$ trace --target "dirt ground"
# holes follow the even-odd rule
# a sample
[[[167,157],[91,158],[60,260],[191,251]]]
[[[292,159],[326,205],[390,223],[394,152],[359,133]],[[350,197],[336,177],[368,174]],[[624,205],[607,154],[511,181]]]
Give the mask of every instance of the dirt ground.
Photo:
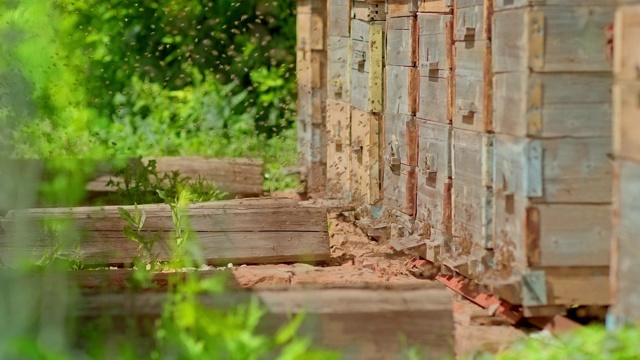
[[[311,284],[330,284],[334,285],[353,284],[415,284],[434,281],[422,278],[420,269],[415,268],[416,260],[404,254],[395,252],[390,246],[371,240],[354,224],[346,221],[337,216],[330,216],[330,230],[331,262],[323,266],[314,266],[306,264],[243,266],[234,268],[234,275],[238,283],[244,287],[251,287]],[[455,351],[458,358],[466,358],[479,351],[494,353],[501,350],[516,339],[524,337],[525,333],[498,318],[490,317],[487,311],[452,292],[454,299],[453,311],[455,326]]]

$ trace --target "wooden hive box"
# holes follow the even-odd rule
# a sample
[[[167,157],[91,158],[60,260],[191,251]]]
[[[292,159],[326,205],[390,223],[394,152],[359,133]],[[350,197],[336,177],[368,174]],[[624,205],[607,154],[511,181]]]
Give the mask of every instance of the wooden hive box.
[[[451,229],[452,213],[452,197],[451,193],[452,187],[451,146],[452,134],[450,125],[418,119],[419,135],[419,150],[417,172],[417,220],[422,227],[421,233],[427,240],[427,260],[437,263],[441,262],[441,254],[443,245],[451,243],[452,237]]]
[[[385,0],[352,0],[351,9],[351,19],[357,19],[369,22],[370,21],[384,21],[386,18],[386,7]]]
[[[386,3],[387,17],[389,18],[396,17],[415,16],[419,9],[420,0],[387,0]]]
[[[614,66],[615,82],[613,96],[614,107],[613,128],[614,175],[613,180],[613,208],[612,217],[613,223],[611,269],[612,301],[614,305],[610,311],[609,318],[617,327],[640,319],[640,289],[637,284],[638,274],[640,274],[640,245],[640,191],[640,135],[638,131],[638,120],[640,116],[640,74],[638,70],[640,62],[640,46],[637,41],[640,34],[640,6],[624,6],[616,12],[614,32]]]
[[[356,204],[365,205],[371,205],[375,204],[381,200],[380,154],[379,143],[381,116],[365,112],[352,106],[351,113],[351,185],[352,199]]]
[[[411,216],[415,216],[416,202],[416,188],[417,184],[416,169],[418,154],[418,128],[414,117],[406,115],[387,113],[385,119],[384,167],[382,171],[384,175],[383,187],[384,197],[384,205]]]
[[[329,99],[327,102],[327,161],[327,196],[331,198],[350,200],[351,196],[351,115],[351,108],[349,103],[339,100]]]
[[[419,74],[419,85],[416,116],[422,119],[443,123],[451,123],[452,101],[453,92],[451,79],[453,63],[453,40],[452,36],[453,24],[453,16],[444,14],[417,14],[419,40],[418,68]]]
[[[453,119],[453,126],[458,128],[479,131],[492,131],[491,116],[491,87],[492,83],[491,54],[491,36],[492,0],[457,0],[454,15],[454,27],[453,34],[455,42],[455,62],[454,66],[455,72],[455,97]]]
[[[352,0],[328,0],[327,6],[328,8],[328,37],[350,37],[351,1]]]
[[[454,5],[454,0],[418,0],[418,11],[422,13],[452,13]]]
[[[361,20],[353,19],[351,25],[352,52],[351,55],[351,102],[354,107],[360,110],[371,113],[381,113],[383,109],[383,77],[384,55],[384,31],[385,23],[380,21],[368,22]]]
[[[452,177],[452,202],[453,214],[452,227],[453,237],[450,243],[445,243],[444,251],[447,257],[454,262],[449,265],[467,276],[474,275],[468,273],[468,262],[472,260],[472,252],[477,257],[483,258],[493,247],[493,170],[494,140],[493,135],[473,131],[454,128],[452,138]]]

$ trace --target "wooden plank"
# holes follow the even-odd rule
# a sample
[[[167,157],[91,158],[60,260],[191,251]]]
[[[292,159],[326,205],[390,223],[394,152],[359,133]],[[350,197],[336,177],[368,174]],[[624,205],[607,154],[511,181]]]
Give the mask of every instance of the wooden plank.
[[[446,77],[453,67],[453,16],[444,14],[421,14],[416,15],[419,26],[419,46],[418,65],[421,77],[431,76]]]
[[[640,82],[620,82],[615,84],[613,88],[614,115],[613,118],[613,150],[615,157],[634,160],[640,163],[640,136],[637,135],[640,128],[638,121],[640,114]]]
[[[249,196],[262,194],[263,170],[263,161],[258,159],[244,159],[240,158],[222,159],[199,157],[160,157],[158,158],[142,158],[143,163],[147,164],[149,160],[156,160],[156,169],[159,175],[179,171],[181,176],[187,176],[194,180],[200,177],[207,181],[214,182],[219,190],[231,194]],[[87,184],[86,190],[92,192],[112,192],[116,190],[106,185],[110,178],[122,182],[122,179],[117,178],[112,174],[106,174],[94,179]]]
[[[529,197],[531,202],[540,203],[575,203],[606,204],[611,202],[611,165],[607,154],[610,148],[610,138],[564,138],[536,140],[499,135],[496,141],[496,152],[495,189],[502,189],[516,197]]]
[[[453,138],[452,162],[453,168],[453,240],[456,247],[454,253],[468,254],[474,244],[486,249],[491,249],[493,245],[493,198],[492,181],[493,159],[493,136],[489,134],[478,133],[465,130],[453,129]]]
[[[486,98],[490,99],[491,89],[491,83],[487,78],[485,70],[486,57],[491,55],[491,43],[486,40],[474,41],[456,42],[455,47],[455,111],[453,115],[453,126],[457,128],[482,132],[492,130],[491,115],[486,112]]]
[[[387,6],[387,17],[389,18],[409,16],[415,15],[418,10],[418,7],[420,0],[387,0],[386,4]]]
[[[539,72],[611,72],[611,67],[606,58],[606,52],[603,48],[607,41],[606,28],[613,20],[615,7],[611,6],[543,6],[496,12],[493,30],[493,65],[495,73],[531,70]]]
[[[204,260],[208,263],[252,263],[306,261],[319,261],[329,259],[326,212],[323,208],[300,206],[293,200],[253,199],[193,204],[183,213],[189,220],[190,229],[199,240]],[[0,223],[4,232],[0,238],[0,255],[5,263],[12,263],[20,260],[19,255],[28,255],[39,259],[56,238],[63,239],[68,245],[78,241],[82,262],[87,265],[131,263],[138,252],[138,244],[124,235],[125,222],[118,215],[118,206],[106,207],[35,209],[9,213]],[[158,251],[159,261],[171,260],[173,238],[171,234],[174,228],[171,209],[165,205],[143,205],[138,208],[147,215],[141,233],[149,238],[158,236],[154,251]],[[14,235],[31,228],[33,242],[15,243]],[[64,248],[63,255],[71,256],[74,249]],[[125,206],[126,211],[135,213],[133,206]]]
[[[380,127],[380,116],[364,112],[352,106],[351,115],[351,188],[354,202],[362,204],[374,204],[380,200],[381,181],[380,176],[379,141]]]
[[[419,0],[419,4],[418,11],[421,13],[451,13],[453,9],[453,5],[454,1],[450,0]]]
[[[637,44],[637,40],[640,36],[640,6],[627,6],[619,8],[616,14],[614,25],[614,73],[617,80],[640,80],[640,48]]]
[[[608,136],[611,132],[611,75],[606,73],[531,73],[527,71],[495,74],[493,91],[495,104],[494,124],[495,132],[517,136],[552,137],[583,137]]]
[[[350,139],[351,125],[351,109],[349,104],[342,101],[329,99],[327,105],[327,137],[328,141],[327,150],[327,195],[331,198],[351,199],[351,191],[350,187],[351,183],[350,175],[351,145]]]
[[[451,191],[452,187],[451,180],[452,175],[451,158],[451,126],[422,120],[418,120],[419,132],[418,178],[417,201],[417,220],[425,225],[424,236],[437,244],[443,244],[451,240],[452,202]]]
[[[626,321],[640,318],[640,289],[637,285],[638,274],[640,274],[640,246],[638,246],[640,230],[640,182],[640,164],[634,161],[616,160],[614,176],[613,229],[611,267],[612,265],[611,278],[614,312],[618,317]]]
[[[417,69],[412,67],[394,66],[387,66],[385,70],[386,74],[385,93],[385,111],[389,113],[408,115],[414,115],[416,112],[416,104],[418,96],[417,73]]]
[[[468,41],[489,40],[491,36],[490,30],[492,11],[485,11],[485,4],[491,4],[490,0],[457,0],[455,7],[456,20],[454,32],[454,41]]]
[[[340,37],[330,37],[329,40],[327,84],[328,90],[328,97],[332,99],[342,100],[348,102],[350,101],[351,85],[350,79],[351,77],[351,65],[349,62],[351,58],[351,43],[350,38]]]
[[[328,37],[350,37],[350,24],[351,4],[351,0],[328,0]]]
[[[411,17],[406,17],[390,18],[387,20],[386,59],[386,65],[413,67],[416,66],[418,55],[418,42],[417,21],[415,16]]]
[[[353,0],[352,4],[351,17],[353,19],[357,19],[367,21],[383,21],[386,19],[386,15],[385,4],[384,0]]]
[[[305,312],[306,316],[299,332],[300,336],[310,337],[312,344],[340,352],[345,358],[362,359],[389,359],[403,351],[403,338],[411,345],[427,348],[431,357],[442,358],[453,356],[453,323],[451,294],[443,287],[437,286],[418,289],[372,289],[360,288],[328,289],[259,290],[248,293],[236,292],[220,296],[208,295],[197,298],[203,306],[215,309],[227,309],[235,305],[246,302],[254,295],[265,312],[259,328],[263,333],[272,334],[287,322],[292,314]],[[134,295],[123,293],[85,293],[74,315],[81,317],[87,322],[104,314],[117,317],[130,318],[142,317],[153,320],[160,317],[167,295],[162,293],[143,293]]]

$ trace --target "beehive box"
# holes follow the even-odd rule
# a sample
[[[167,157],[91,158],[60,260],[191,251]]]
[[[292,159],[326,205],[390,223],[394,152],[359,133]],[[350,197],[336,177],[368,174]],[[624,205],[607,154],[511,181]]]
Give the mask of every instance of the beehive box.
[[[453,63],[453,16],[444,14],[417,14],[418,29],[418,48],[419,94],[417,104],[417,118],[443,123],[450,123],[452,116],[452,102],[453,92],[451,79]]]
[[[638,70],[640,62],[640,45],[637,40],[640,35],[640,6],[627,6],[618,10],[615,20],[614,39],[614,66],[615,82],[613,94],[614,107],[613,132],[614,175],[613,180],[613,234],[612,238],[611,277],[613,306],[609,318],[613,325],[622,325],[640,320],[640,290],[636,282],[640,274],[640,245],[640,164],[640,135],[638,127],[640,116],[640,74]]]
[[[349,103],[340,100],[328,99],[327,104],[327,146],[326,150],[327,154],[327,186],[326,191],[329,198],[351,200],[351,108]]]
[[[452,238],[452,230],[451,226],[452,216],[452,196],[451,191],[452,187],[451,148],[452,134],[450,125],[418,119],[419,133],[419,148],[417,172],[417,220],[422,227],[421,234],[427,242],[427,251],[426,258],[435,263],[440,263],[443,246],[450,243]]]
[[[367,113],[352,106],[351,113],[351,159],[350,163],[351,171],[351,185],[352,199],[356,205],[371,205],[375,204],[381,200],[380,152],[379,142],[380,136],[381,116],[376,114]]]
[[[394,209],[411,216],[415,215],[416,203],[416,188],[417,184],[416,169],[418,154],[418,128],[414,117],[406,115],[387,113],[385,117],[385,144],[384,166],[382,170],[384,177],[383,181],[384,205],[389,208]]]
[[[299,163],[304,169],[308,189],[312,192],[324,192],[326,177],[326,150],[325,111],[327,95],[327,48],[326,39],[327,5],[326,1],[314,0],[302,0],[298,2],[296,23],[297,29],[297,66],[298,88],[298,119],[297,123]]]
[[[492,0],[457,0],[454,16],[454,27],[453,34],[455,42],[455,99],[453,119],[453,126],[458,128],[483,132],[492,130],[491,119],[492,115],[491,102],[492,71],[491,66],[491,38]]]
[[[383,110],[383,95],[384,31],[385,23],[381,21],[368,22],[354,18],[351,23],[351,37],[352,41],[351,66],[351,102],[354,107],[365,112],[374,113],[381,113]]]

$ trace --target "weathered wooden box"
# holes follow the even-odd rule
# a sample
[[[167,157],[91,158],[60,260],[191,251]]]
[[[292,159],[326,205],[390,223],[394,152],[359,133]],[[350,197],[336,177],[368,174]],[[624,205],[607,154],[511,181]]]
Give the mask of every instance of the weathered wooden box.
[[[494,243],[496,274],[504,278],[521,278],[531,270],[542,271],[549,268],[595,268],[598,272],[609,265],[609,258],[611,182],[611,165],[607,156],[611,142],[609,138],[556,138],[539,140],[501,135],[496,135],[495,147],[494,208],[495,239]],[[585,305],[596,300],[585,295],[583,299]],[[547,299],[542,299],[538,305],[547,305]]]
[[[352,200],[357,204],[375,204],[381,200],[380,154],[379,140],[380,130],[380,115],[373,114],[365,112],[352,106],[351,115],[351,184]]]
[[[376,21],[372,22],[367,22],[353,18],[351,25],[352,50],[350,63],[351,65],[351,102],[354,107],[365,112],[376,113],[381,113],[383,109],[383,77],[384,55],[384,32],[385,22]]]
[[[448,13],[453,12],[454,0],[418,0],[418,11],[422,13]]]
[[[532,73],[525,71],[494,74],[494,128],[496,132],[518,136],[549,137],[573,136],[577,137],[604,136],[611,134],[611,74],[606,72],[583,73]]]
[[[352,0],[328,0],[328,20],[327,18],[328,26],[328,37],[350,37],[351,6]]]
[[[453,91],[451,78],[453,62],[453,16],[444,14],[418,14],[417,19],[419,30],[419,53],[418,58],[419,86],[416,116],[422,119],[444,123],[450,123],[452,116],[452,103]]]
[[[455,22],[453,33],[455,43],[455,85],[454,89],[455,97],[453,116],[453,127],[483,132],[492,130],[492,94],[491,90],[492,82],[491,55],[491,20],[492,16],[491,1],[475,0],[461,0],[456,3]]]
[[[419,130],[419,150],[417,172],[417,220],[423,227],[421,233],[427,241],[427,259],[438,264],[441,258],[442,245],[451,242],[452,234],[451,224],[452,220],[452,179],[451,148],[452,134],[451,125],[417,119]]]
[[[351,108],[349,103],[340,100],[328,99],[326,116],[327,120],[327,146],[326,150],[327,154],[327,195],[332,198],[351,200],[351,169],[350,165],[351,159]]]
[[[419,6],[420,0],[386,0],[387,12],[387,17],[390,18],[397,17],[412,16],[416,14],[418,10]]]
[[[493,69],[495,73],[514,72],[530,70],[536,72],[611,72],[611,67],[606,58],[605,45],[607,41],[605,29],[613,22],[615,6],[594,6],[574,5],[572,6],[536,6],[495,12],[492,32],[493,48]]]
[[[326,34],[326,22],[327,12],[326,1],[312,0],[308,1],[298,1],[296,22],[297,32],[297,48],[311,50],[326,50],[325,44]]]
[[[383,204],[389,208],[394,209],[411,216],[415,216],[416,202],[416,190],[417,184],[416,169],[418,154],[418,130],[415,118],[411,116],[394,113],[385,113],[384,148],[384,166],[382,170],[384,177],[383,185],[384,199]]]
[[[492,188],[493,166],[493,135],[460,129],[453,129],[452,151],[453,181],[452,195],[453,199],[453,240],[444,250],[454,258],[464,259],[464,256],[469,256],[474,245],[482,249],[493,249],[493,192]]]
[[[415,16],[388,18],[386,22],[387,27],[386,34],[386,65],[412,67],[416,66],[418,55],[418,27],[417,20]]]
[[[329,98],[350,102],[351,94],[351,65],[349,62],[351,58],[351,39],[346,37],[329,36],[328,53],[327,94]]]
[[[384,21],[386,18],[386,7],[385,0],[352,0],[351,19],[358,19],[366,21]]]

